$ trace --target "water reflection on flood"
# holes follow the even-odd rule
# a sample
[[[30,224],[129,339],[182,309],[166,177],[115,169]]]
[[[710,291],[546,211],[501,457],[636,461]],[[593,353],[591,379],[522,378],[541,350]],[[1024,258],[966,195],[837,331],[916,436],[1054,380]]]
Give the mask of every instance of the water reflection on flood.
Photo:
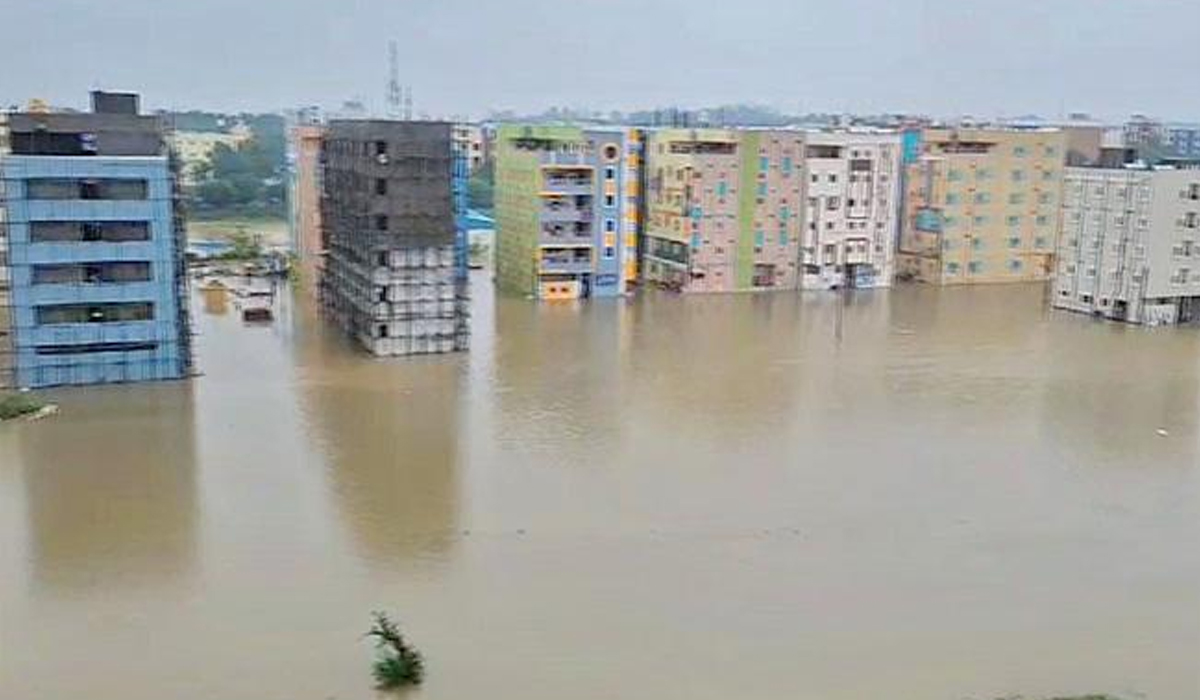
[[[1146,331],[1045,312],[1043,288],[897,289],[890,292],[685,298],[650,293],[634,300],[542,305],[494,297],[483,274],[476,276],[470,354],[397,360],[366,359],[317,318],[311,303],[285,293],[274,300],[275,323],[251,325],[198,293],[198,347],[204,375],[193,382],[54,392],[64,411],[49,421],[0,425],[0,698],[370,698],[369,647],[361,638],[372,608],[395,611],[430,660],[422,698],[790,698],[918,700],[1102,692],[1171,700],[1200,697],[1200,469],[1197,447],[1200,332],[1190,329]]]

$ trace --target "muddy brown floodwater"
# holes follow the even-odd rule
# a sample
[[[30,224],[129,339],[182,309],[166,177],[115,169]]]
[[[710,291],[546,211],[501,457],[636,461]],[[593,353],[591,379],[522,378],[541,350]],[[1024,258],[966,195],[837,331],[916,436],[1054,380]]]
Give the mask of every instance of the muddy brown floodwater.
[[[1155,700],[1200,698],[1200,330],[1140,330],[1044,311],[1042,288],[906,289],[855,295],[844,308],[839,342],[837,295],[673,297],[539,307],[522,300],[494,299],[482,272],[474,280],[473,350],[465,355],[390,361],[367,360],[320,323],[309,305],[283,296],[273,326],[243,327],[231,305],[196,300],[199,362],[206,375],[191,382],[52,391],[63,412],[46,421],[0,425],[0,699],[57,700],[68,698],[279,700],[373,699],[365,632],[373,609],[393,611],[428,658],[428,683],[408,697],[421,700],[704,699],[934,700],[1102,691]]]

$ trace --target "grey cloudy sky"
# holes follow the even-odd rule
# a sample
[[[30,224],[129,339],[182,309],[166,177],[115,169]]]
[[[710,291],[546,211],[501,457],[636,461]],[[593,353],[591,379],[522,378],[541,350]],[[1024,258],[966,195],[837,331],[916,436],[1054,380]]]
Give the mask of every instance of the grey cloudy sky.
[[[388,39],[400,41],[402,81],[413,85],[417,111],[441,115],[482,115],[490,109],[538,110],[556,104],[604,109],[751,102],[804,111],[900,111],[998,116],[1083,110],[1111,118],[1138,111],[1175,119],[1200,119],[1200,43],[1193,38],[1200,21],[1199,0],[0,0],[4,61],[0,70],[0,104],[22,104],[32,96],[81,107],[90,87],[139,90],[151,108],[278,109],[305,104],[332,106],[354,96],[382,108]]]

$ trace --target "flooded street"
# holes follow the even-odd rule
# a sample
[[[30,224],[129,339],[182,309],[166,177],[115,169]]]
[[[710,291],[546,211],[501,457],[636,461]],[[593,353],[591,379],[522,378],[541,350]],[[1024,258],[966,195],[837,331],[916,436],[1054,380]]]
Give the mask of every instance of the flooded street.
[[[77,698],[259,700],[373,699],[367,630],[371,610],[393,611],[427,659],[427,684],[407,697],[433,700],[784,699],[955,700],[1017,694],[1109,692],[1156,700],[1200,698],[1200,330],[1139,330],[1043,310],[1043,288],[905,288],[853,296],[839,319],[837,294],[677,297],[542,306],[492,297],[488,277],[478,273],[470,354],[383,361],[367,359],[318,321],[310,305],[282,298],[274,325],[244,326],[233,306],[196,297],[198,364],[206,375],[191,382],[49,392],[63,412],[46,421],[0,425],[0,699]]]

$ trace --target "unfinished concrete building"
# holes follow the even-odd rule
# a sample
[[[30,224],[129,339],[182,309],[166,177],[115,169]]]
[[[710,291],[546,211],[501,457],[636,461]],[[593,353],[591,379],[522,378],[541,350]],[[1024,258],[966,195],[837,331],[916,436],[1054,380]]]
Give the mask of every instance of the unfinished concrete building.
[[[464,242],[456,228],[456,171],[450,123],[374,120],[336,120],[329,123],[323,144],[322,244],[326,254],[320,289],[321,302],[328,315],[373,355],[386,356],[438,353],[468,348],[468,290]]]

